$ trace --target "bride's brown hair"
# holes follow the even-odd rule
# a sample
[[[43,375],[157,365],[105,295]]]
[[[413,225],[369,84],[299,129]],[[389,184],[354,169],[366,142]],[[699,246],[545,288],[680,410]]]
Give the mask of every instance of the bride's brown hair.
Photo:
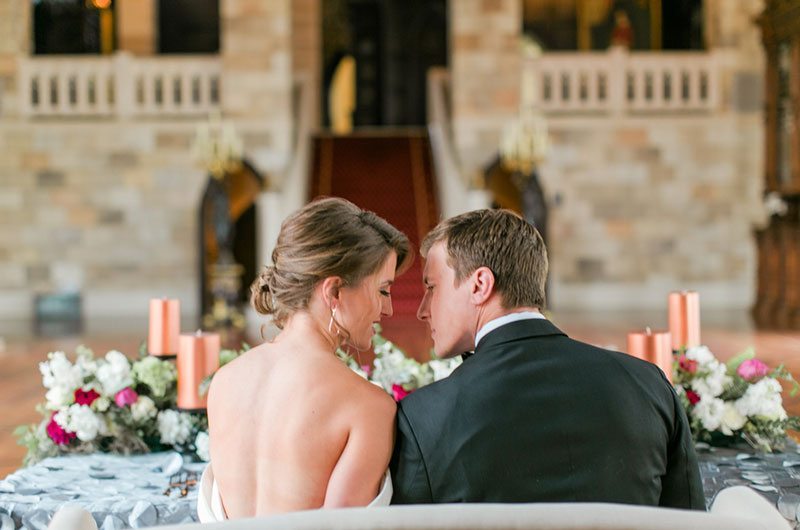
[[[313,201],[284,220],[272,256],[273,264],[265,268],[251,285],[251,303],[258,313],[272,316],[276,326],[282,329],[287,319],[294,313],[307,308],[313,291],[318,283],[328,277],[337,276],[341,278],[345,286],[355,286],[366,277],[378,271],[393,250],[397,255],[397,273],[404,271],[414,258],[407,236],[377,215],[341,198],[324,198]]]

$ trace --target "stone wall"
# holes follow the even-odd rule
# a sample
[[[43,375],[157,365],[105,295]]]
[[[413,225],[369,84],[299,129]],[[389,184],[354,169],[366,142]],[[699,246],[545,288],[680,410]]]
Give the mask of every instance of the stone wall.
[[[763,157],[763,60],[759,31],[752,21],[764,6],[761,0],[742,1],[710,0],[706,9],[709,45],[715,49],[723,74],[721,108],[715,114],[581,117],[559,116],[549,119],[552,149],[540,175],[550,202],[551,305],[556,309],[663,308],[670,289],[700,289],[703,307],[746,308],[753,302],[756,258],[752,227],[762,214],[760,205]],[[451,10],[451,47],[455,146],[466,178],[471,179],[496,155],[502,128],[517,113],[519,78],[515,76],[520,22],[519,6],[514,2],[469,0]]]
[[[146,316],[150,297],[171,296],[181,298],[183,317],[195,317],[198,306],[198,208],[207,177],[191,156],[191,145],[197,126],[204,119],[188,118],[177,119],[69,118],[31,120],[21,116],[16,84],[16,60],[27,55],[28,2],[0,0],[0,217],[0,318],[30,319],[34,294],[76,290],[82,293],[84,315],[89,318]],[[289,0],[221,0],[221,110],[225,119],[231,120],[244,141],[245,156],[271,179],[279,178],[290,156],[291,118],[290,5]]]

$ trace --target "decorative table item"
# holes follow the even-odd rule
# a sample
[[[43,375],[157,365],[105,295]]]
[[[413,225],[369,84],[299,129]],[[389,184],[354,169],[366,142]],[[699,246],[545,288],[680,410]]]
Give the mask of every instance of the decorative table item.
[[[672,349],[676,351],[686,348],[700,346],[700,319],[699,294],[694,291],[671,292],[668,297],[668,312],[669,328],[672,338]]]
[[[178,352],[178,338],[180,331],[180,302],[176,299],[150,299],[149,316],[149,327],[147,349],[149,354],[160,357],[174,357]]]
[[[638,358],[652,363],[659,367],[664,373],[668,380],[672,383],[672,375],[673,361],[671,337],[670,332],[664,331],[653,331],[648,327],[644,332],[632,332],[628,334],[627,339],[628,348],[627,353]]]
[[[204,379],[214,373],[220,367],[220,335],[215,333],[204,333],[198,330],[195,334],[181,334],[180,339],[180,346],[177,361],[178,378],[177,391],[177,405],[179,409],[191,411],[205,411],[207,403],[207,395],[200,393],[200,386]]]

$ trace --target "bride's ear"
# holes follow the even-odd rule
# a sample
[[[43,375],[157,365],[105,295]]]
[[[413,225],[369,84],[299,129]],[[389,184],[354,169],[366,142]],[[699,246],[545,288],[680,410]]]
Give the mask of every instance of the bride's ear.
[[[343,283],[342,279],[337,276],[332,276],[324,279],[322,283],[322,294],[325,302],[330,308],[333,304],[333,301],[338,299],[340,290]]]

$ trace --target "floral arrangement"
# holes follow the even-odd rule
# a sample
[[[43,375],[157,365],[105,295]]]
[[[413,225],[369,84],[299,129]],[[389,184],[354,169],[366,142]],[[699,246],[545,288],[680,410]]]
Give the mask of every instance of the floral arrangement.
[[[786,439],[786,430],[800,428],[800,418],[788,416],[782,403],[780,378],[791,385],[790,395],[794,396],[798,390],[798,384],[783,366],[772,369],[756,358],[752,347],[726,363],[721,363],[706,346],[698,346],[679,351],[674,362],[673,378],[674,384],[687,412],[694,439],[714,445],[724,445],[743,440],[758,450],[770,452],[781,449]]]
[[[47,361],[39,364],[43,385],[47,390],[44,403],[38,405],[37,410],[43,417],[39,424],[21,426],[14,430],[19,442],[28,449],[23,464],[30,465],[48,457],[74,453],[88,453],[99,451],[127,454],[173,449],[205,461],[209,461],[207,422],[206,414],[182,412],[176,409],[177,373],[174,363],[140,352],[140,358],[133,361],[115,349],[98,359],[90,348],[79,346],[72,357],[61,351],[49,353]],[[379,327],[373,341],[376,359],[373,367],[362,366],[341,351],[337,354],[356,372],[384,389],[397,400],[420,387],[445,377],[459,364],[460,360],[436,360],[423,364],[406,357],[398,347],[381,336]],[[220,351],[220,367],[234,359],[250,347],[245,344],[241,351],[225,350]],[[212,375],[201,384],[200,393],[206,391]]]
[[[23,464],[28,465],[49,457],[69,453],[86,453],[101,451],[125,454],[147,452],[152,450],[173,449],[197,454],[201,458],[208,456],[207,422],[204,414],[181,412],[175,409],[177,373],[173,363],[151,356],[142,356],[134,362],[121,352],[113,350],[98,359],[90,348],[79,346],[72,359],[61,351],[49,353],[48,360],[39,364],[43,385],[46,389],[45,402],[37,406],[37,411],[44,417],[38,425],[21,426],[14,431],[20,444],[28,448]]]
[[[461,358],[449,359],[433,359],[425,363],[420,363],[414,359],[407,357],[403,351],[393,343],[382,336],[380,326],[375,324],[376,332],[372,339],[375,356],[374,366],[362,366],[349,355],[340,350],[336,353],[351,369],[366,379],[382,388],[393,397],[397,402],[418,388],[447,377],[461,362]]]

